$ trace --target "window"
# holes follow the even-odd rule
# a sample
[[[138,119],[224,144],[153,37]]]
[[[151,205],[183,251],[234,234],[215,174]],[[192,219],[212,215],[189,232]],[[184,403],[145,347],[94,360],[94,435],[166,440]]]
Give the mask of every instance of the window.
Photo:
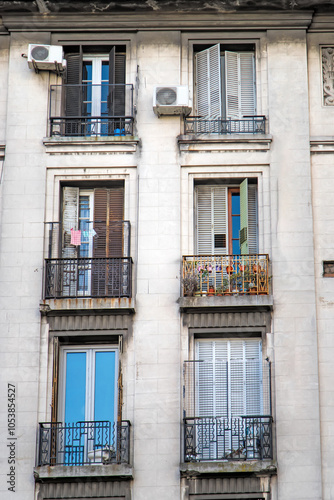
[[[62,206],[61,219],[58,224],[52,222],[49,237],[49,258],[46,262],[46,275],[45,292],[46,298],[77,297],[131,297],[131,269],[132,261],[130,257],[130,222],[124,220],[124,189],[122,184],[116,184],[112,187],[81,188],[76,186],[65,186],[62,190]]]
[[[257,185],[251,183],[245,178],[240,184],[232,186],[220,184],[199,184],[195,186],[195,238],[196,254],[201,255],[223,255],[254,254],[258,253],[257,228],[258,224],[257,209]]]
[[[241,338],[232,338],[198,339],[195,344],[195,360],[185,362],[185,379],[184,395],[185,409],[185,461],[202,460],[251,459],[272,458],[270,384],[270,363],[262,360],[262,341],[258,338]]]
[[[117,417],[117,388],[118,354],[117,350],[105,347],[79,347],[75,348],[62,348],[61,357],[62,368],[61,373],[62,381],[59,405],[60,413],[59,420],[67,424],[83,421],[106,421],[114,423]]]
[[[108,463],[116,460],[117,440],[121,427],[116,428],[116,421],[119,425],[121,421],[120,411],[122,407],[117,408],[117,403],[121,389],[120,365],[118,359],[118,352],[116,348],[101,345],[93,347],[82,346],[70,347],[60,347],[60,366],[58,405],[53,407],[53,416],[58,421],[51,423],[51,428],[46,427],[41,429],[41,438],[45,437],[50,448],[50,456],[43,456],[44,447],[42,453],[42,462],[47,461],[51,465],[61,464],[68,465],[81,465],[93,463]],[[54,365],[54,399],[58,387],[57,366],[57,361]],[[55,354],[55,361],[58,356],[58,350]]]
[[[262,384],[262,354],[261,341],[257,339],[218,339],[216,340],[197,340],[196,345],[196,359],[203,361],[197,365],[198,389],[196,403],[196,415],[200,417],[209,416],[217,416],[229,418],[252,415],[263,415]]]
[[[57,85],[51,87],[51,104],[50,113],[51,135],[85,136],[116,135],[123,135],[132,134],[133,112],[133,90],[131,84],[126,84],[126,57],[125,46],[97,47],[95,51],[91,48],[81,46],[75,47],[69,47],[65,56],[67,63],[65,83],[61,86]]]
[[[221,133],[242,132],[255,133],[263,117],[259,120],[255,120],[256,114],[255,60],[254,55],[254,47],[250,45],[244,50],[226,47],[218,44],[199,51],[195,54],[195,114],[204,120],[197,124],[201,126],[198,131],[204,132]]]

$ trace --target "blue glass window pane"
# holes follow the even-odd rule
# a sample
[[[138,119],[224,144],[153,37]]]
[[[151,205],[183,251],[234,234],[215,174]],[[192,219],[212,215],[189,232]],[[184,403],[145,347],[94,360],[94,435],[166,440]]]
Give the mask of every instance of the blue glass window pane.
[[[232,243],[232,247],[233,255],[237,255],[241,253],[240,248],[239,240],[233,240]]]
[[[232,220],[232,238],[239,238],[240,224],[240,216],[234,216]]]
[[[115,376],[115,359],[116,357],[115,352],[97,352],[95,358],[95,395],[94,418],[95,421],[107,420],[113,422],[114,420],[114,415],[115,387],[116,383]]]
[[[240,195],[237,193],[233,193],[232,196],[232,214],[240,214]]]
[[[92,81],[92,62],[88,61],[84,61],[83,64],[83,81]]]
[[[65,422],[70,423],[85,420],[86,386],[86,353],[82,352],[66,353],[66,375],[65,398]]]
[[[101,87],[101,100],[106,102],[108,97],[109,91],[109,85],[107,84],[103,84]]]
[[[102,81],[106,81],[109,82],[109,62],[107,61],[103,61],[102,64],[102,73],[101,77]]]
[[[102,102],[101,105],[101,115],[107,115],[108,113],[108,107],[106,102]]]

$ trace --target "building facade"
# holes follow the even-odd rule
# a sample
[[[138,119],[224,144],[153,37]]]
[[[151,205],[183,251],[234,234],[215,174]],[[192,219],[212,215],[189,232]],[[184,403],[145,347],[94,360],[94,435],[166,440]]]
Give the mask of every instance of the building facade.
[[[141,500],[173,498],[183,500],[331,500],[334,496],[333,322],[334,314],[334,198],[334,10],[317,2],[199,2],[195,1],[61,2],[39,1],[0,2],[0,220],[1,224],[0,261],[1,498],[37,500],[76,499]]]

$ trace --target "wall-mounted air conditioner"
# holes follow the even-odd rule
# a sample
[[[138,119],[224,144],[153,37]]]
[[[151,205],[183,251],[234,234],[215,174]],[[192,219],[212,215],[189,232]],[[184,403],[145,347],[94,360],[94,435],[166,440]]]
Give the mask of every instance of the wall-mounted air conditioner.
[[[178,115],[182,114],[187,115],[191,112],[191,107],[189,107],[189,103],[188,86],[174,85],[167,85],[163,86],[154,86],[153,101],[153,110],[158,116],[163,115]]]
[[[66,68],[66,60],[63,59],[63,51],[62,46],[49,45],[33,44],[29,44],[28,51],[28,64],[29,68],[37,70],[49,70],[60,71]]]

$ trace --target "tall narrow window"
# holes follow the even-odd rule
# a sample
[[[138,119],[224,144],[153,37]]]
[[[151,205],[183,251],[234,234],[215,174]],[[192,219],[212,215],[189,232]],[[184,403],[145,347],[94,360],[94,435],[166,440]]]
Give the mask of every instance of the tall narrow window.
[[[113,47],[108,54],[87,54],[83,51],[83,47],[78,47],[77,52],[66,53],[67,65],[67,76],[64,94],[64,104],[66,120],[66,135],[111,135],[115,133],[122,136],[121,125],[124,121],[125,111],[125,53],[119,48]],[[119,119],[123,117],[123,122]]]
[[[195,53],[195,113],[198,120],[196,129],[198,133],[253,133],[264,132],[263,123],[255,119],[256,111],[255,70],[255,60],[253,51],[241,50],[226,50],[223,45],[218,44]]]
[[[92,348],[62,349],[62,392],[60,395],[61,421],[68,423],[72,423],[82,421],[106,421],[115,422],[117,414],[117,353],[116,349],[103,348]]]
[[[231,187],[223,185],[196,185],[195,190],[195,244],[197,253],[203,255],[254,254],[258,253],[257,232],[257,188],[255,184],[249,184],[247,178],[237,187]]]

